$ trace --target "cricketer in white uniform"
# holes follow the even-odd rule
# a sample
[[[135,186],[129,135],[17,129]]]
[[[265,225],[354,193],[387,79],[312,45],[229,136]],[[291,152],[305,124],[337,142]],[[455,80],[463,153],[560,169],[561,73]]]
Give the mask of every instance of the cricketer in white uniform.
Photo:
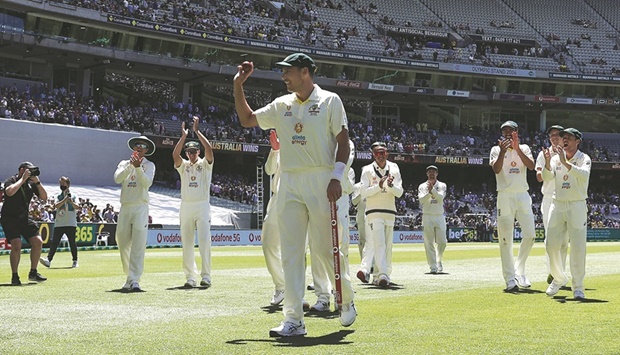
[[[361,193],[361,182],[357,182],[359,183],[354,184],[354,188],[353,192],[351,196],[351,203],[357,207],[356,218],[356,222],[358,233],[358,246],[360,257],[361,259],[363,256],[363,249],[365,245],[366,241],[366,227],[365,216],[366,200],[362,198]]]
[[[345,178],[344,174],[349,152],[347,118],[340,96],[314,85],[313,76],[317,66],[310,57],[302,53],[296,53],[275,64],[282,68],[282,78],[290,94],[282,96],[257,111],[253,111],[248,105],[242,86],[253,70],[253,64],[248,62],[238,66],[238,71],[234,78],[234,94],[236,110],[242,127],[253,127],[259,125],[263,129],[275,128],[279,136],[282,174],[276,203],[281,240],[281,251],[285,280],[285,296],[283,304],[284,322],[269,332],[272,337],[306,335],[302,303],[305,287],[305,257],[306,235],[310,238],[310,252],[315,255],[329,272],[331,284],[335,284],[332,247],[329,201],[336,202],[342,195],[341,181]],[[356,320],[356,310],[352,300],[354,296],[349,275],[341,271],[342,297],[343,303],[339,318],[342,326],[349,326]],[[338,253],[340,265],[345,265],[342,253]],[[336,162],[333,155],[337,147]]]
[[[367,240],[365,245],[360,269],[356,276],[364,283],[369,282],[369,271],[373,264],[373,258],[376,266],[374,270],[373,284],[383,287],[388,287],[390,283],[390,277],[392,269],[392,255],[393,233],[396,211],[395,199],[403,194],[402,180],[398,165],[387,160],[388,154],[385,143],[375,142],[371,147],[375,161],[368,165],[363,167],[361,175],[361,192],[362,198],[366,198],[366,210]]]
[[[424,244],[427,262],[430,268],[430,272],[434,274],[443,272],[442,258],[447,244],[446,225],[443,202],[447,192],[447,187],[445,183],[437,180],[438,172],[438,167],[431,165],[426,168],[427,181],[419,185],[418,190],[418,198],[422,207],[422,220]]]
[[[547,242],[548,230],[547,226],[548,222],[549,210],[555,189],[555,184],[550,180],[544,181],[543,176],[543,170],[545,166],[544,150],[540,151],[537,157],[535,167],[537,180],[542,183],[541,192],[543,196],[541,206],[541,210],[545,232],[545,246]],[[548,135],[551,147],[561,145],[562,141],[559,134],[564,128],[558,125],[554,125],[549,127],[546,132]],[[561,252],[563,263],[563,270],[565,267],[568,247],[568,243],[566,243],[561,247]],[[550,272],[550,263],[547,255],[548,276],[547,283],[550,284],[553,279],[553,277]],[[556,154],[552,149],[550,152],[552,156]]]
[[[189,132],[185,127],[185,122],[182,123],[181,136],[172,154],[175,168],[180,175],[181,185],[181,204],[179,213],[181,234],[183,261],[183,269],[186,279],[184,286],[189,288],[197,286],[197,280],[200,279],[200,285],[204,287],[211,287],[211,238],[210,225],[211,221],[210,204],[210,188],[212,176],[214,158],[211,144],[199,129],[199,118],[194,116],[192,130],[200,140],[200,144],[194,141],[185,142]],[[197,235],[199,251],[201,258],[201,269],[199,274],[196,264],[194,247]],[[181,156],[181,148],[185,147],[185,152],[189,159],[185,160]],[[201,143],[204,147],[204,159],[200,157]]]
[[[352,192],[355,178],[355,173],[351,166],[355,157],[355,147],[353,142],[349,140],[349,148],[350,152],[345,169],[345,174],[346,178],[342,180],[342,195],[336,203],[337,207],[338,233],[340,249],[344,257],[344,264],[341,265],[341,269],[347,274],[349,274],[348,252],[349,248],[349,210],[350,204],[349,199]],[[315,294],[317,297],[317,301],[310,309],[311,311],[326,312],[330,311],[330,297],[332,293],[332,285],[329,280],[331,275],[322,263],[311,253],[311,269]]]
[[[281,172],[280,165],[280,145],[277,137],[276,130],[270,132],[270,141],[271,149],[264,167],[266,173],[271,176],[270,189],[272,194],[267,206],[266,213],[263,223],[262,230],[262,248],[266,263],[267,268],[272,278],[275,288],[274,294],[270,302],[271,305],[278,305],[284,300],[285,288],[284,272],[282,266],[280,242],[280,235],[278,227],[278,216],[275,208],[277,197]]]
[[[574,128],[566,128],[560,132],[564,146],[555,146],[545,151],[545,158],[546,164],[542,174],[545,181],[550,181],[556,186],[549,212],[548,227],[548,234],[546,247],[553,279],[546,291],[547,295],[552,296],[558,293],[561,287],[568,283],[568,278],[565,274],[561,252],[562,246],[570,241],[570,268],[572,279],[572,290],[575,299],[585,299],[584,289],[587,231],[587,207],[586,203],[589,180],[591,169],[591,160],[589,156],[578,149],[582,139],[582,133]],[[556,155],[551,156],[551,150],[555,151]]]
[[[490,154],[490,164],[495,172],[497,187],[497,225],[500,251],[502,263],[503,276],[506,283],[506,291],[516,291],[519,287],[526,288],[532,285],[525,275],[525,263],[534,243],[535,231],[531,197],[528,192],[529,187],[526,179],[527,169],[532,170],[535,164],[529,146],[525,144],[519,144],[518,129],[517,122],[507,121],[501,125],[502,138],[498,141],[498,145],[492,148]],[[516,218],[522,228],[522,237],[516,263],[514,263],[513,250],[514,222]]]
[[[148,190],[152,184],[155,172],[155,165],[144,157],[154,154],[155,146],[151,140],[144,136],[130,138],[127,145],[134,151],[129,160],[124,160],[119,163],[114,174],[114,180],[117,184],[121,184],[120,208],[116,233],[116,239],[120,253],[122,266],[127,277],[123,289],[135,291],[141,291],[139,282],[143,273],[144,259],[147,241],[149,206],[149,197]]]

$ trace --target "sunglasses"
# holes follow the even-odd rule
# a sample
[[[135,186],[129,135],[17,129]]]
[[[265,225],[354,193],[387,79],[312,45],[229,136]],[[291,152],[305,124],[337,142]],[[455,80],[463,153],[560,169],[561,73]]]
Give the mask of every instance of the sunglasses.
[[[388,154],[387,151],[382,150],[380,151],[373,152],[374,155],[379,156],[383,156]]]
[[[144,143],[136,143],[135,145],[134,143],[134,148],[138,148],[147,149],[148,147],[148,145]]]

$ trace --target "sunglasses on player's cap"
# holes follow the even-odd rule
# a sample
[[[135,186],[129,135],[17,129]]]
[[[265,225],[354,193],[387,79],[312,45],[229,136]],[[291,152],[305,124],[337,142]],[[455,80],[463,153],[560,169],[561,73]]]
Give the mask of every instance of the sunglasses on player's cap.
[[[386,148],[387,147],[385,143],[381,142],[376,142],[371,145],[371,150],[373,150],[378,147],[382,148]]]

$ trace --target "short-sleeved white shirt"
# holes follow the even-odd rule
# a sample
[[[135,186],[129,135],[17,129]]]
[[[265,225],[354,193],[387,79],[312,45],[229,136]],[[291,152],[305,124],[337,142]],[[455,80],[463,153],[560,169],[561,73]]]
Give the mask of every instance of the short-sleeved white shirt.
[[[283,172],[291,172],[302,171],[315,168],[325,168],[332,169],[334,165],[334,154],[337,144],[335,138],[343,129],[347,129],[347,117],[341,100],[337,94],[322,89],[315,84],[315,88],[308,99],[304,102],[300,101],[294,93],[279,97],[266,106],[254,112],[261,129],[276,128],[280,142],[280,161]]]
[[[182,202],[192,202],[205,201],[209,202],[210,192],[210,188],[212,177],[213,164],[210,164],[205,158],[199,158],[194,165],[188,160],[183,159],[182,163],[176,169],[180,175],[181,179],[181,196]]]
[[[523,192],[528,190],[529,186],[527,182],[527,168],[515,150],[510,148],[506,151],[502,168],[500,172],[496,174],[497,190],[499,192]],[[499,156],[500,150],[500,146],[495,146],[491,148],[489,164],[492,166],[497,160]],[[519,146],[522,152],[531,159],[534,160],[529,146],[525,144],[520,144]]]

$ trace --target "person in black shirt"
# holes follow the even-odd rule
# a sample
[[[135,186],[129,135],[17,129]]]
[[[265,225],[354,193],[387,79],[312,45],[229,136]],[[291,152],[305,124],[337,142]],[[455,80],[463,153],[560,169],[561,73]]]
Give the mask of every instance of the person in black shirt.
[[[29,275],[29,280],[38,282],[48,280],[38,273],[36,268],[40,257],[43,243],[38,231],[38,225],[29,217],[29,204],[34,194],[43,200],[47,200],[47,192],[41,184],[38,175],[38,168],[29,162],[24,162],[19,167],[18,174],[7,179],[4,184],[5,188],[4,193],[4,202],[1,211],[1,215],[0,222],[4,231],[7,240],[11,244],[10,263],[12,271],[12,279],[11,283],[14,285],[22,285],[18,273],[18,267],[20,260],[22,246],[21,235],[27,240],[31,246],[30,258],[31,260],[31,269]]]

